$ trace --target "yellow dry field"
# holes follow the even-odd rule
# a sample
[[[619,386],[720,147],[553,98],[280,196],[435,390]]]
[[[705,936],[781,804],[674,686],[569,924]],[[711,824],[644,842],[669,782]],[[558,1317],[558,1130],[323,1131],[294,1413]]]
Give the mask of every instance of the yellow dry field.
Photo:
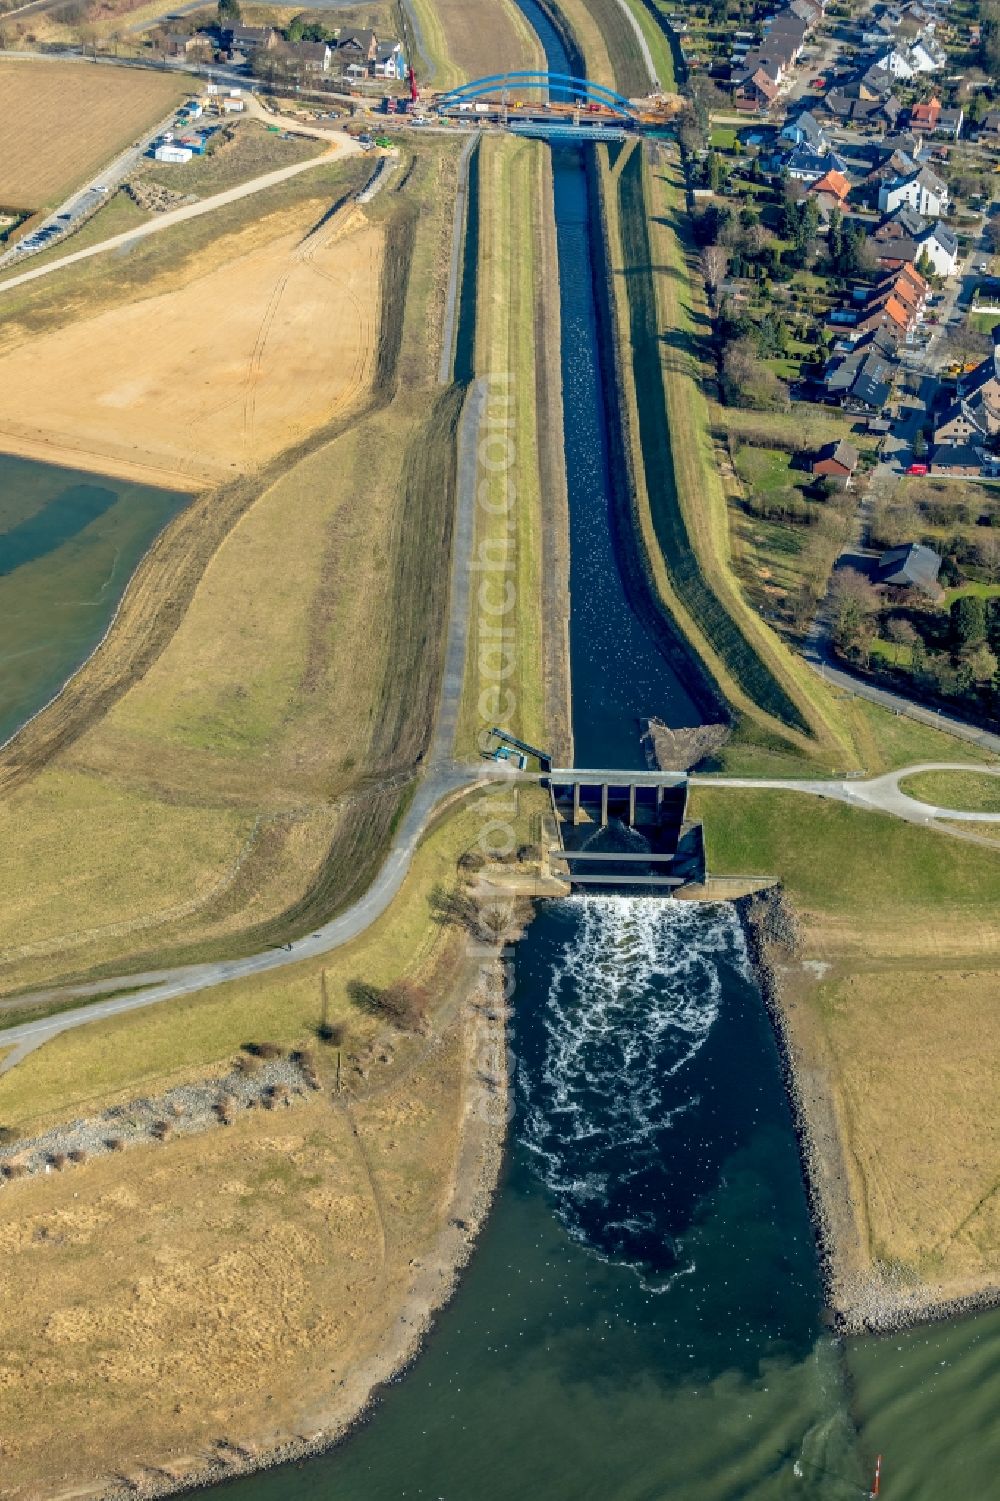
[[[293,232],[235,257],[178,287],[67,325],[0,356],[0,442],[5,448],[80,466],[126,471],[133,464],[182,488],[216,483],[265,461],[350,407],[370,382],[375,354],[382,234],[357,211],[352,222],[337,222],[305,240]]]
[[[0,204],[32,210],[55,204],[96,173],[163,116],[185,95],[184,81],[151,72],[91,66],[65,62],[0,62]]]
[[[545,66],[543,53],[536,36],[512,0],[451,0],[427,0],[443,31],[448,55],[463,77],[470,79],[506,72]]]
[[[862,1206],[870,1256],[954,1298],[1000,1278],[1000,970],[923,969],[857,973],[821,988],[817,999],[835,1068],[835,1099],[849,1150],[847,1160],[858,1206]]]
[[[334,286],[323,275],[367,243],[372,325],[403,326],[399,387],[388,403],[384,386],[288,457],[278,458],[267,481],[246,475],[193,501],[151,555],[193,557],[191,591],[173,603],[169,568],[137,575],[128,622],[139,637],[150,632],[158,648],[141,670],[129,671],[125,630],[83,671],[74,735],[37,759],[0,802],[0,992],[9,995],[65,981],[233,952],[237,942],[261,949],[312,928],[362,891],[390,837],[391,820],[424,746],[437,689],[437,640],[446,602],[447,570],[442,568],[457,396],[436,386],[438,301],[448,262],[440,253],[452,225],[446,177],[455,154],[429,153],[415,167],[414,181],[432,206],[420,215],[405,308],[397,277],[391,297],[380,288],[372,261],[405,212],[389,194],[372,208],[374,222],[334,240],[283,286],[290,318],[301,333],[298,304],[307,300],[329,350],[311,344],[310,389],[320,368],[333,372],[344,344],[317,311]],[[233,267],[211,247],[198,267],[222,295],[233,296]],[[221,506],[234,522],[216,545],[207,520]],[[316,223],[315,203],[279,216],[287,234],[292,219]],[[156,288],[160,308],[185,302],[184,288]],[[142,312],[148,300],[101,314],[100,322]],[[272,246],[251,238],[244,258],[256,263]],[[158,608],[167,601],[163,629],[144,612]],[[258,421],[270,420],[258,396]],[[225,441],[224,412],[215,431]]]
[[[246,1112],[234,1125],[94,1159],[82,1166],[0,1187],[0,1299],[5,1313],[0,1364],[0,1451],[5,1501],[38,1501],[72,1488],[74,1495],[105,1488],[112,1473],[138,1477],[146,1466],[163,1465],[176,1474],[211,1462],[221,1442],[255,1448],[337,1422],[339,1405],[356,1400],[401,1332],[403,1307],[411,1327],[424,1312],[412,1261],[435,1256],[455,1184],[458,1129],[463,1113],[466,1034],[459,1020],[431,1045],[410,1039],[389,1063],[372,1057],[367,1097],[341,1103],[325,1092],[276,1112]]]

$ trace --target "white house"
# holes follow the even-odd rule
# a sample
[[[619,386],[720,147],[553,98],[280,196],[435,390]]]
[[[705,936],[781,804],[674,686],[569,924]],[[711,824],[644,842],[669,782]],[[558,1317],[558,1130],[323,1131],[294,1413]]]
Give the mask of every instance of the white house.
[[[945,64],[945,54],[939,45],[930,37],[922,36],[909,46],[897,45],[888,48],[876,56],[873,66],[898,79],[908,80],[922,74],[929,74],[939,71]]]
[[[949,227],[938,221],[917,235],[916,243],[919,248],[919,254],[925,254],[935,275],[945,278],[954,275],[959,263],[958,238]]]
[[[377,43],[377,50],[373,65],[373,73],[377,77],[401,80],[406,77],[406,65],[402,45],[398,40],[387,40]]]
[[[892,179],[880,187],[878,201],[879,210],[884,213],[893,213],[903,205],[907,205],[925,218],[937,219],[946,211],[949,201],[947,186],[926,167],[921,167],[912,174]]]

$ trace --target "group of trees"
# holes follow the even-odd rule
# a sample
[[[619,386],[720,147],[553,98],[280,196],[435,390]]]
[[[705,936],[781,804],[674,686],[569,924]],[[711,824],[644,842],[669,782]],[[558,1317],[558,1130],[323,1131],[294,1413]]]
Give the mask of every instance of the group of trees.
[[[1000,710],[1000,598],[983,599],[975,595],[964,595],[953,601],[945,621],[934,611],[893,609],[882,592],[856,570],[844,569],[835,574],[831,592],[833,639],[839,652],[870,667],[874,643],[879,636],[896,648],[891,665],[908,673],[913,689],[942,699],[959,701],[967,710],[984,710],[995,717]]]
[[[851,219],[845,220],[842,211],[835,206],[831,211],[828,229],[828,257],[832,272],[843,278],[856,278],[872,274],[875,267],[875,258],[865,227]]]

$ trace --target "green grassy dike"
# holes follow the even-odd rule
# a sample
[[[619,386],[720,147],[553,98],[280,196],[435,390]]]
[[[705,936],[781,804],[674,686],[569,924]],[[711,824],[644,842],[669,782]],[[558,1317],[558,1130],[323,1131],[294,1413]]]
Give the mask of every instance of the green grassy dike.
[[[478,147],[478,214],[466,232],[476,237],[476,256],[466,256],[466,276],[476,274],[475,336],[471,375],[486,386],[486,404],[479,438],[475,548],[478,585],[472,603],[465,684],[457,743],[459,754],[475,755],[480,731],[496,721],[534,744],[544,743],[557,706],[547,703],[543,662],[543,600],[547,549],[542,514],[541,404],[551,392],[551,356],[558,360],[558,322],[553,330],[546,321],[558,316],[558,284],[553,264],[551,182],[548,152],[541,143],[509,137],[486,137]],[[511,607],[500,616],[495,609],[506,604],[508,588]]]
[[[831,756],[842,765],[856,764],[852,740],[822,685],[749,608],[729,567],[725,500],[713,455],[707,403],[700,384],[697,339],[698,313],[693,305],[683,246],[678,236],[679,203],[671,166],[653,165],[639,151],[626,149],[612,158],[603,152],[600,173],[604,219],[610,251],[635,517],[643,541],[651,583],[677,627],[736,712],[752,721],[758,737],[810,756]],[[686,435],[683,445],[671,441],[678,431]]]

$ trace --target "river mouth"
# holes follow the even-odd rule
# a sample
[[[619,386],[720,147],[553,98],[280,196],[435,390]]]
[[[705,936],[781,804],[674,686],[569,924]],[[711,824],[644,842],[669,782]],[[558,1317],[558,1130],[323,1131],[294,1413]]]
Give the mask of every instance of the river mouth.
[[[0,745],[52,698],[96,647],[112,619],[133,572],[159,532],[191,497],[174,491],[0,454]]]

